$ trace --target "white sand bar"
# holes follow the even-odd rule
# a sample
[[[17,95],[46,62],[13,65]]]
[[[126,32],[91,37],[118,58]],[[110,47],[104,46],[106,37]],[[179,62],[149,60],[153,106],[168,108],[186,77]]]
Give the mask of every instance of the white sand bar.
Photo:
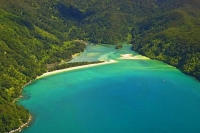
[[[75,70],[80,69],[91,67],[103,65],[114,63],[118,62],[115,60],[108,60],[110,61],[106,61],[101,63],[91,64],[79,66],[69,68],[58,70],[53,71],[49,72],[47,72],[43,74],[42,75],[37,77],[36,79],[37,79],[51,75],[52,75],[63,72]]]

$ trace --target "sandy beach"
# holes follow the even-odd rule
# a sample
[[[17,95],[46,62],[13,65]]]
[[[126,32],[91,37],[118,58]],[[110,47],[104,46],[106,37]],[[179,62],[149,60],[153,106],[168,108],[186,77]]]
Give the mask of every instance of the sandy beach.
[[[36,79],[39,79],[47,76],[52,75],[63,72],[75,70],[85,68],[92,67],[96,66],[109,64],[118,62],[115,60],[109,60],[111,61],[107,61],[100,63],[94,64],[90,64],[81,66],[73,67],[64,69],[52,71],[51,72],[47,72],[43,74],[42,75],[37,77]]]

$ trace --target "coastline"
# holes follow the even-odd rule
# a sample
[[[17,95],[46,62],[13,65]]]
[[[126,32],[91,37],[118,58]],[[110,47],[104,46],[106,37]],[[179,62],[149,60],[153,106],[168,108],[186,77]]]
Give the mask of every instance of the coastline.
[[[19,128],[12,130],[9,132],[7,133],[12,133],[21,132],[24,128],[29,127],[27,126],[31,123],[32,119],[32,116],[30,114],[28,121],[27,122],[22,124]]]
[[[36,78],[35,80],[42,78],[48,76],[64,72],[76,70],[81,69],[97,66],[109,64],[118,62],[115,60],[110,60],[108,61],[107,61],[95,64],[91,64],[79,66],[68,68],[57,70],[52,71],[44,73],[41,75],[37,77]],[[8,133],[22,132],[20,131],[22,130],[29,125],[32,119],[32,116],[30,116],[27,122],[21,125],[20,127],[9,132]],[[124,54],[119,58],[124,59],[150,59],[144,56],[140,57],[136,56],[132,56],[132,54]],[[26,87],[28,85],[34,81],[34,80],[31,80],[31,81],[25,84],[22,88]],[[12,102],[15,103],[18,99],[19,98],[23,97],[21,95]],[[81,53],[76,53],[79,54]]]
[[[68,68],[57,70],[52,71],[44,73],[41,75],[37,77],[36,78],[35,80],[42,78],[45,77],[56,74],[64,72],[76,70],[81,69],[92,67],[97,66],[109,64],[118,62],[115,60],[108,60],[110,61],[106,61],[101,63],[94,64],[90,64],[81,66],[79,66]],[[21,132],[25,127],[29,127],[28,126],[32,120],[32,117],[31,114],[27,122],[23,124],[18,128],[10,131],[11,132],[7,132],[10,133]],[[124,54],[119,58],[124,59],[150,59],[146,57],[140,58],[142,57],[135,57],[131,55],[133,54]],[[26,84],[21,88],[23,88],[31,83],[33,82],[31,81],[35,81],[33,80],[32,80]],[[21,96],[17,98],[12,102],[16,102],[18,98],[23,97]],[[76,53],[79,54],[81,53]]]
[[[108,60],[110,61],[107,61],[100,63],[95,64],[91,64],[80,66],[73,67],[64,69],[56,70],[49,72],[44,73],[40,76],[36,77],[35,81],[36,80],[42,78],[48,76],[64,72],[69,71],[81,69],[86,68],[97,66],[109,64],[118,62],[115,60]],[[32,117],[31,114],[27,122],[22,124],[19,128],[12,130],[9,132],[6,133],[12,133],[21,132],[24,128],[29,127],[27,126],[31,123],[32,119]],[[31,83],[33,83],[31,82],[35,80],[32,80],[31,81],[24,85],[23,88]],[[20,98],[23,96],[20,96],[14,100],[13,103],[17,101],[19,97]]]
[[[115,60],[108,60],[110,61],[101,62],[103,63],[91,64],[85,65],[73,67],[64,69],[56,70],[49,72],[44,73],[40,76],[39,76],[35,79],[39,79],[47,76],[52,75],[63,72],[75,70],[86,68],[97,66],[109,64],[118,62]]]

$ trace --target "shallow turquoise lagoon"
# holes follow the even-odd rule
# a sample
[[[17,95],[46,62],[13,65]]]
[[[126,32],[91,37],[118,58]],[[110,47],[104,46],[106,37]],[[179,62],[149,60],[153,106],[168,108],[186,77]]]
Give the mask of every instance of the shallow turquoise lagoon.
[[[132,54],[133,57],[140,57],[138,54],[130,50],[130,45],[124,45],[123,49],[117,50],[112,45],[88,45],[85,51],[78,57],[71,61],[71,62],[75,61],[116,60],[117,62],[109,64],[87,68],[65,72],[42,78],[25,87],[23,91],[24,98],[18,102],[30,111],[34,118],[29,128],[25,129],[22,133],[200,133],[200,83],[194,79],[181,73],[181,72],[174,68],[161,62],[153,60],[128,58],[123,59],[119,56],[123,54]]]

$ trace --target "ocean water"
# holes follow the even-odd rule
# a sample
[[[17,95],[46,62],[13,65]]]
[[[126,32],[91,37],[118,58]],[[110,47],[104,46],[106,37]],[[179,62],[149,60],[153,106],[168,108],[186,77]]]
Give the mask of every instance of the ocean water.
[[[30,126],[23,131],[23,133],[200,133],[200,83],[193,78],[185,75],[173,67],[161,62],[144,58],[135,52],[130,50],[130,45],[126,44],[122,49],[116,50],[112,45],[88,45],[86,49],[80,56],[75,58],[71,62],[77,61],[116,60],[116,62],[109,64],[87,68],[65,72],[41,78],[35,81],[23,89],[23,97],[18,103],[28,109],[33,116],[33,120]],[[134,57],[128,58],[121,58],[121,54],[130,54]]]

